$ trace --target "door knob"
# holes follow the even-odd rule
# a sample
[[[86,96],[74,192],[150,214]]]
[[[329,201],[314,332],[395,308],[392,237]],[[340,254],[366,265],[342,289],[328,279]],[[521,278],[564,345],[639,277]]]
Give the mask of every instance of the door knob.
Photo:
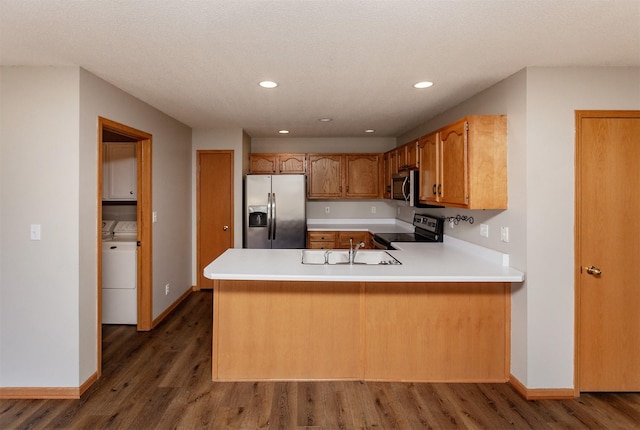
[[[227,231],[229,228],[229,226],[225,226],[227,225],[223,226],[223,231]]]
[[[587,273],[591,275],[598,276],[602,273],[600,269],[592,265],[587,267],[586,268]]]

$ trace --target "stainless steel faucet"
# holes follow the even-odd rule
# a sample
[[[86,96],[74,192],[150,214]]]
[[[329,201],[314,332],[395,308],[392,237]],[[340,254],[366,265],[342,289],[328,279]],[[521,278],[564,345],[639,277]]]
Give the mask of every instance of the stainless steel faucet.
[[[349,264],[353,264],[358,250],[359,249],[365,246],[365,243],[361,241],[360,243],[356,244],[355,249],[353,245],[353,240],[354,239],[350,238],[349,259]]]

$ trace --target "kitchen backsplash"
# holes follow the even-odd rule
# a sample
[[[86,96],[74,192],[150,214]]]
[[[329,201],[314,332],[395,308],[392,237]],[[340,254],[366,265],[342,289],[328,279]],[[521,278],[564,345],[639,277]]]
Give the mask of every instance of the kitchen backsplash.
[[[369,200],[357,201],[351,200],[347,201],[335,200],[325,200],[321,201],[315,200],[311,201],[307,200],[307,219],[355,219],[396,218],[396,205],[394,201],[380,200]]]

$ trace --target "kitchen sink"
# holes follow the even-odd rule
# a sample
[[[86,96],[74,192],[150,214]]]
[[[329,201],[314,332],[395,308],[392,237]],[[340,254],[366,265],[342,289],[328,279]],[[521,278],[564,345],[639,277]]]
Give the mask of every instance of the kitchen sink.
[[[349,264],[349,250],[301,250],[302,264],[321,265],[327,264],[330,265],[336,265]],[[358,250],[355,257],[353,264],[362,265],[400,265],[402,263],[385,251],[379,250]]]

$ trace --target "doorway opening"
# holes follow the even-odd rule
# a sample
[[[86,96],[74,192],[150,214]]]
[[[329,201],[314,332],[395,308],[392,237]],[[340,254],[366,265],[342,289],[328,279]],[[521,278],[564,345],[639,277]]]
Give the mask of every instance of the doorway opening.
[[[135,244],[135,285],[134,300],[136,300],[134,322],[138,331],[147,331],[152,329],[152,260],[151,197],[151,157],[152,135],[104,118],[98,117],[98,188],[97,192],[98,216],[98,233],[97,308],[97,337],[98,377],[102,373],[102,333],[104,296],[103,291],[103,211],[111,214],[120,212],[123,219],[134,218],[137,225],[137,232],[132,240]],[[118,194],[117,187],[105,182],[105,174],[109,168],[105,166],[105,152],[110,142],[121,155],[130,148],[131,152],[130,156],[136,160],[130,160],[131,168],[126,167],[126,163],[118,166],[125,166],[121,171],[112,170],[116,176],[127,176],[126,172],[131,171],[130,184],[131,191],[127,191],[126,195]],[[114,194],[109,194],[116,190]]]

